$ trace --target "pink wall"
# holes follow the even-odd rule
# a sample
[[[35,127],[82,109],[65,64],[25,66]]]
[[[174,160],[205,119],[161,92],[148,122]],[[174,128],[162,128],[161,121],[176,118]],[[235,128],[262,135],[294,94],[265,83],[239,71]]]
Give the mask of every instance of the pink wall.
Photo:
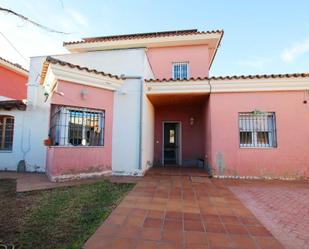
[[[22,99],[26,99],[27,97],[27,91],[26,84],[28,79],[26,76],[16,72],[8,69],[4,67],[0,66],[0,96],[4,96],[9,98],[21,100]]]
[[[160,163],[162,159],[162,125],[163,121],[181,121],[182,131],[182,158],[183,164],[194,166],[192,163],[196,163],[196,159],[203,157],[204,153],[203,129],[203,107],[198,105],[184,106],[165,106],[155,107],[155,138],[154,159],[155,163]],[[192,127],[189,122],[189,121],[192,116],[194,119],[194,124]]]
[[[309,116],[309,105],[303,103],[305,92],[296,92],[234,93],[220,94],[214,94],[210,95],[211,129],[211,163],[217,173],[221,174],[230,175],[269,176],[309,176]],[[238,112],[250,112],[256,109],[261,111],[276,112],[277,136],[278,147],[261,149],[239,148]]]
[[[209,70],[209,53],[207,45],[195,45],[193,46],[165,47],[161,48],[148,48],[147,55],[156,79],[157,78],[159,79],[168,78],[172,78],[172,62],[189,62],[189,77],[201,77],[208,76]]]
[[[55,177],[63,175],[72,174],[87,173],[102,172],[107,170],[111,170],[112,160],[112,132],[113,110],[113,101],[114,95],[113,91],[67,82],[60,81],[56,90],[59,92],[64,92],[64,97],[57,94],[52,95],[52,104],[62,105],[78,107],[83,107],[102,110],[105,110],[104,146],[84,147],[80,146],[74,147],[69,147],[53,146],[48,148],[47,155],[47,171],[50,176]],[[84,100],[81,96],[81,91],[83,90],[87,91],[87,96]]]

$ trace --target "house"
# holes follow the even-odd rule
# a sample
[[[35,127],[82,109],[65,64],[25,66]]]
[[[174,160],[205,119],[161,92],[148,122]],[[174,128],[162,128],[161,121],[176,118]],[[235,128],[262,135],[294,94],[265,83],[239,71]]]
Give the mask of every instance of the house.
[[[7,169],[16,168],[19,162],[15,161],[16,158],[23,158],[20,148],[22,137],[22,129],[19,128],[23,126],[23,117],[25,113],[26,105],[27,91],[28,71],[17,64],[12,63],[0,57],[0,151],[1,169]],[[12,151],[16,152],[13,155]]]
[[[64,46],[71,54],[36,57],[31,58],[28,87],[28,97],[25,121],[20,129],[27,130],[28,138],[21,147],[29,148],[24,158],[27,170],[45,172],[52,181],[58,181],[109,174],[120,175],[143,175],[151,166],[161,166],[168,167],[172,165],[207,168],[214,176],[236,177],[243,176],[253,177],[290,178],[309,178],[309,158],[309,73],[211,77],[209,71],[219,48],[223,35],[223,31],[182,30],[162,32],[86,38],[75,42],[65,42]],[[21,159],[17,150],[10,153],[16,157],[15,163]],[[6,168],[0,161],[0,168]],[[16,169],[16,165],[8,169]]]

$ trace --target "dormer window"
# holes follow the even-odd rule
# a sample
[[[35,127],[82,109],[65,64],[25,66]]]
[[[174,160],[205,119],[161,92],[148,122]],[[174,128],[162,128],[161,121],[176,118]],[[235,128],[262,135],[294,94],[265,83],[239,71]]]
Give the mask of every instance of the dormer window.
[[[189,63],[187,62],[176,62],[174,63],[173,64],[173,79],[188,79],[189,77]]]

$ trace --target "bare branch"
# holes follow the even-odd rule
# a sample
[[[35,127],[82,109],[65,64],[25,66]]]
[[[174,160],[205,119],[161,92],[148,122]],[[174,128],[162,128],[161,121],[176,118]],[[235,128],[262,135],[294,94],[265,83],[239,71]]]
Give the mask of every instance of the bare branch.
[[[14,15],[22,19],[23,20],[28,22],[32,24],[49,32],[51,32],[61,34],[70,34],[70,33],[59,31],[48,27],[38,23],[24,16],[9,9],[4,8],[0,7],[0,11],[13,15]]]

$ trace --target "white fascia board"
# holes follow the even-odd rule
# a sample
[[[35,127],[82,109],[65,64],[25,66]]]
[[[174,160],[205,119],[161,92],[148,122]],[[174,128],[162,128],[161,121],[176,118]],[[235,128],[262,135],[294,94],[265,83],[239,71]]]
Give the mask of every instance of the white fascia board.
[[[0,59],[0,65],[8,69],[16,72],[25,76],[28,76],[28,72],[27,71],[20,68],[12,64]]]
[[[56,82],[59,80],[68,81],[68,82],[80,84],[94,87],[106,89],[114,91],[121,87],[124,81],[123,79],[117,79],[106,76],[89,72],[82,71],[78,69],[54,64],[50,64],[43,84],[47,89],[51,90]]]
[[[77,52],[99,50],[122,49],[126,48],[151,47],[163,47],[172,46],[193,45],[214,43],[216,41],[221,38],[221,33],[213,33],[209,34],[200,34],[177,36],[155,37],[150,38],[136,39],[129,39],[109,41],[88,42],[72,44],[67,44],[63,46],[71,52]]]
[[[309,90],[309,77],[307,78],[290,78],[268,79],[250,79],[228,80],[221,80],[221,79],[198,81],[194,80],[190,81],[186,81],[154,82],[146,82],[145,84],[146,94],[185,93],[209,93],[242,92],[250,92],[273,91],[290,91]]]
[[[309,90],[309,78],[279,78],[277,79],[251,79],[229,80],[211,80],[210,83],[212,87],[212,92],[247,92],[270,91],[290,91],[305,90]]]
[[[209,93],[210,91],[210,86],[208,82],[209,81],[176,81],[174,82],[170,82],[166,83],[162,82],[148,83],[145,84],[145,90],[147,94],[163,94],[184,93]]]

